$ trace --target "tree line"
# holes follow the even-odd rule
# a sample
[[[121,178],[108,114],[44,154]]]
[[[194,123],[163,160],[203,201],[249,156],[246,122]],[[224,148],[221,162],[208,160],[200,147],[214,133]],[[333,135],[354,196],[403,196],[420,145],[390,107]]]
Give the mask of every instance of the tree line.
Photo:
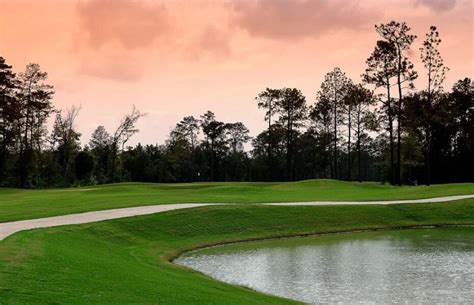
[[[311,105],[298,88],[266,88],[256,96],[256,106],[264,111],[264,118],[268,127],[252,139],[247,128],[242,122],[221,122],[211,110],[198,117],[186,116],[173,128],[164,144],[127,146],[128,141],[137,132],[136,123],[144,114],[134,107],[110,133],[101,125],[95,129],[88,144],[81,146],[75,121],[81,109],[76,106],[61,112],[53,107],[54,87],[47,82],[47,74],[36,64],[28,64],[23,72],[15,74],[4,58],[0,58],[0,186],[31,188],[81,185],[127,181],[170,182],[218,181],[287,181],[316,178],[387,182],[395,185],[408,184],[474,181],[474,82],[467,77],[456,82],[450,91],[444,91],[443,84],[447,69],[438,49],[441,40],[436,27],[432,26],[426,34],[419,52],[426,81],[422,89],[417,90],[412,82],[419,76],[408,55],[416,37],[406,23],[391,22],[374,26],[379,38],[366,60],[366,67],[361,76],[362,83],[356,83],[338,67],[327,73]],[[46,129],[47,119],[55,114],[52,131]]]

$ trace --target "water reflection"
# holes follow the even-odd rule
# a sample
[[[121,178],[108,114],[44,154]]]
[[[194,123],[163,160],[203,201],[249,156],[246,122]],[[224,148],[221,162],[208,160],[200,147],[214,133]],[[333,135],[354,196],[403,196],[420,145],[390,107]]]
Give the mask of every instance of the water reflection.
[[[223,246],[193,252],[178,259],[177,263],[196,269],[216,279],[230,283],[242,285],[267,293],[315,304],[341,303],[406,304],[470,304],[474,298],[474,228],[460,228],[458,229],[442,229],[382,232],[292,239]]]

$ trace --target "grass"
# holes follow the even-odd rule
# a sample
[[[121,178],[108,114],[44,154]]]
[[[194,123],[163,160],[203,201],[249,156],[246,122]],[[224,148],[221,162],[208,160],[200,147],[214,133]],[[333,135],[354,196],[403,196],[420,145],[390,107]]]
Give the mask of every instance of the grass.
[[[300,182],[282,183],[205,183],[171,184],[129,183],[66,189],[34,190],[0,189],[0,222],[60,215],[97,210],[144,205],[175,203],[201,203],[205,202],[234,203],[252,203],[327,200],[343,201],[348,200],[373,200],[412,199],[465,194],[474,194],[474,183],[434,185],[413,187],[407,186],[400,187],[370,183],[345,182],[330,180],[309,180]]]
[[[215,281],[193,271],[172,264],[168,261],[183,251],[198,247],[226,242],[264,238],[356,230],[431,225],[474,225],[474,198],[455,202],[405,205],[313,206],[282,207],[246,205],[214,206],[120,219],[104,222],[28,231],[13,235],[0,243],[0,304],[171,304],[292,304],[292,301],[265,295],[243,288]],[[138,185],[139,188],[159,188],[153,185]],[[285,186],[271,185],[272,189]],[[117,190],[130,187],[121,185]],[[365,185],[369,190],[376,186]]]

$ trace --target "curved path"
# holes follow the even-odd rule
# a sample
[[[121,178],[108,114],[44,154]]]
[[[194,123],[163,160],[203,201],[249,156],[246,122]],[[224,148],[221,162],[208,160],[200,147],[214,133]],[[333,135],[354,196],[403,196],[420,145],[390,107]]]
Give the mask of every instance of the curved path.
[[[2,240],[10,235],[20,231],[33,229],[75,224],[81,224],[106,220],[135,216],[151,214],[186,208],[190,208],[209,205],[210,204],[168,204],[166,205],[157,205],[133,207],[95,211],[58,216],[34,219],[0,223],[0,240]]]
[[[134,216],[151,214],[181,209],[190,208],[213,205],[226,205],[226,203],[194,203],[192,204],[185,203],[181,204],[168,204],[144,206],[125,208],[104,210],[58,216],[35,219],[0,223],[0,241],[17,232],[27,230],[65,225],[80,224],[100,221],[127,217]],[[284,206],[300,206],[304,205],[308,206],[339,205],[381,205],[398,204],[421,203],[443,202],[474,198],[474,194],[470,195],[464,195],[441,197],[425,199],[402,200],[386,201],[325,201],[303,202],[269,203],[264,203],[261,205]]]
[[[311,206],[334,205],[381,205],[402,204],[425,203],[429,203],[444,202],[460,200],[465,199],[474,198],[474,194],[470,195],[460,195],[440,197],[421,199],[398,200],[384,201],[325,201],[303,202],[297,202],[275,203],[267,203],[264,205],[288,206],[292,206],[294,205],[299,206],[304,205]]]

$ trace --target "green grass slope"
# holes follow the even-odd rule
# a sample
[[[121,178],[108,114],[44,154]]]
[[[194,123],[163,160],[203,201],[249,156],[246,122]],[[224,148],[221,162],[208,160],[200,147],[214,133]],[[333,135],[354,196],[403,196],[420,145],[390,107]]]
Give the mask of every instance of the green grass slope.
[[[225,242],[250,239],[366,229],[389,228],[404,226],[474,224],[474,199],[445,203],[402,205],[329,206],[316,206],[282,207],[241,205],[198,208],[75,226],[67,226],[22,232],[11,236],[0,243],[0,304],[202,304],[287,304],[291,301],[260,294],[244,288],[233,286],[212,280],[196,272],[172,264],[168,261],[180,252],[201,246]]]
[[[175,203],[203,203],[207,202],[232,203],[250,203],[331,200],[339,201],[350,200],[381,200],[425,198],[443,196],[467,194],[474,194],[474,183],[434,185],[428,187],[424,186],[412,187],[406,186],[400,187],[370,183],[345,182],[330,180],[310,180],[301,182],[281,183],[198,183],[176,184],[127,183],[89,187],[62,189],[36,190],[0,189],[0,222],[43,217],[98,210],[144,205]]]

